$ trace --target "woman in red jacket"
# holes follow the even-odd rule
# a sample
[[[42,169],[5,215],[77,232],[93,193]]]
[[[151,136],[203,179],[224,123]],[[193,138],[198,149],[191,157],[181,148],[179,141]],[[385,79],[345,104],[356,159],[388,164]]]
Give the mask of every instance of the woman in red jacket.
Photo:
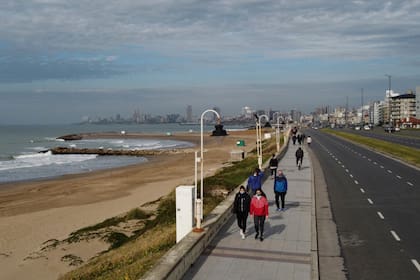
[[[264,228],[264,223],[266,218],[268,218],[268,202],[266,198],[263,194],[261,189],[257,189],[256,192],[255,196],[252,198],[250,208],[250,215],[255,217],[254,218],[255,231],[256,231],[255,239],[260,238],[260,242],[264,240],[264,234],[263,236]]]

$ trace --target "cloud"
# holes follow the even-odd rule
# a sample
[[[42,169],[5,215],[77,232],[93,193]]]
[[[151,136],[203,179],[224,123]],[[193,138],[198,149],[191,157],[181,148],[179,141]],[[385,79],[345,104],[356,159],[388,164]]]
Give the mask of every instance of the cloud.
[[[233,0],[205,1],[198,0],[122,1],[85,0],[65,1],[24,1],[4,0],[0,6],[0,39],[19,45],[31,45],[38,48],[48,47],[52,50],[91,50],[120,48],[122,46],[139,46],[169,53],[179,53],[188,54],[197,49],[212,55],[223,53],[231,55],[257,52],[276,57],[299,57],[340,56],[345,55],[350,58],[364,58],[377,57],[385,54],[400,55],[418,55],[413,48],[408,54],[404,52],[406,43],[399,38],[416,38],[413,43],[420,43],[418,38],[420,27],[420,3],[416,1],[385,2],[381,1],[355,1],[351,2],[319,0],[309,1],[255,1]]]

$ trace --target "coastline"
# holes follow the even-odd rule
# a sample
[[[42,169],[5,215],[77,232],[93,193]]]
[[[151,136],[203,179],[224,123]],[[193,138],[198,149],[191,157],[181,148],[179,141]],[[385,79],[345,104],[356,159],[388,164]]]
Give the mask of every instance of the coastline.
[[[3,234],[0,238],[0,267],[8,279],[22,279],[29,276],[46,279],[55,279],[59,275],[74,268],[60,261],[60,258],[46,258],[25,259],[40,248],[45,241],[52,239],[64,239],[73,231],[102,221],[107,218],[115,216],[151,201],[156,200],[172,191],[177,185],[186,184],[192,184],[194,179],[194,155],[193,150],[198,150],[200,134],[188,134],[167,136],[148,134],[139,134],[133,137],[161,138],[186,141],[196,144],[189,152],[148,157],[149,162],[137,165],[73,175],[65,175],[58,178],[32,182],[24,182],[7,185],[0,190],[0,230]],[[243,139],[248,143],[253,143],[255,136],[253,131],[230,132],[228,137],[204,137],[205,159],[205,176],[210,175],[229,161],[230,157],[230,151],[238,149],[235,142],[239,139]],[[245,146],[244,150],[249,152],[254,146]]]

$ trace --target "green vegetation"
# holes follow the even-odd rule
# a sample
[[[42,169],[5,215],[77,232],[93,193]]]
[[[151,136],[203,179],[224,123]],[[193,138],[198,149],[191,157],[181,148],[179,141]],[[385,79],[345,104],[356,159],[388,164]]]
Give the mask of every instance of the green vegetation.
[[[339,136],[344,138],[367,146],[376,150],[400,159],[413,165],[420,166],[420,150],[418,149],[405,146],[381,140],[375,139],[354,134],[335,130],[331,129],[323,129],[323,131],[332,134]]]
[[[145,223],[141,229],[134,232],[132,236],[128,237],[124,234],[113,231],[107,238],[111,245],[110,250],[92,259],[84,265],[64,275],[60,279],[64,280],[89,279],[101,279],[105,280],[118,279],[130,280],[139,278],[147,272],[175,243],[176,234],[175,229],[176,214],[175,203],[175,191],[161,199],[154,217],[137,208],[132,210],[122,217],[116,217],[108,219],[96,225],[80,229],[71,235],[75,236],[90,231],[94,231],[106,227],[118,225],[118,223],[132,219],[144,219]],[[255,169],[257,160],[254,153],[243,160],[221,169],[214,175],[204,179],[205,192],[204,199],[204,215],[208,215],[224,198],[226,194],[232,191],[248,177]],[[268,160],[276,148],[274,139],[263,143],[264,161]]]

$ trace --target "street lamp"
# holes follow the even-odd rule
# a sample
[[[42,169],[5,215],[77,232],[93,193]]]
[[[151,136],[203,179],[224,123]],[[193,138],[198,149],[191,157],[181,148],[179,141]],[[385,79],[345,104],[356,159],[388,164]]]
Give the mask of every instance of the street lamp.
[[[260,171],[262,168],[262,142],[261,137],[262,139],[261,130],[261,119],[262,117],[266,118],[267,121],[269,121],[269,117],[266,115],[261,115],[259,116],[255,114],[254,116],[255,116],[257,120],[256,123],[256,130],[257,144],[257,148],[258,164]]]
[[[388,77],[388,124],[391,125],[392,120],[391,115],[392,111],[391,110],[391,80],[392,76],[387,74],[384,75],[387,77]]]
[[[279,153],[280,149],[280,125],[279,121],[282,117],[283,116],[278,116],[277,119],[276,137],[276,143],[277,149],[277,153]]]
[[[192,231],[197,232],[202,232],[203,230],[201,226],[201,222],[203,218],[203,186],[204,188],[203,179],[203,164],[204,160],[203,153],[203,118],[206,113],[211,112],[215,114],[220,120],[220,116],[218,112],[212,109],[209,109],[204,111],[201,115],[201,139],[200,154],[200,158],[197,158],[197,152],[195,155],[195,185],[196,189],[195,193],[196,205],[196,228]],[[197,163],[200,162],[200,197],[198,200],[197,195]]]

